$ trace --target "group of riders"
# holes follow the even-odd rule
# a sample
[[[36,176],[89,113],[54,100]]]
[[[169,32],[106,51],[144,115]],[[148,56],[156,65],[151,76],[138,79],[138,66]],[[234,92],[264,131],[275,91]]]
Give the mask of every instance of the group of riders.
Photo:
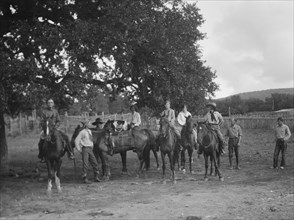
[[[165,110],[159,116],[166,118],[175,132],[180,139],[182,127],[185,126],[187,117],[192,116],[190,112],[187,109],[187,105],[183,105],[176,119],[175,112],[170,106],[170,102],[168,99],[165,104]],[[210,125],[212,129],[216,131],[218,137],[220,142],[220,148],[224,154],[224,149],[225,143],[223,135],[220,130],[220,126],[224,121],[222,115],[216,111],[216,104],[212,102],[207,104],[208,112],[205,117],[206,122]],[[47,103],[47,107],[42,112],[40,125],[43,126],[45,122],[49,119],[53,122],[55,127],[62,135],[67,140],[67,136],[59,129],[61,122],[60,117],[58,111],[54,107],[54,101],[50,98]],[[130,107],[131,113],[131,120],[129,126],[131,128],[138,128],[141,124],[141,117],[135,104]],[[45,133],[42,131],[38,145],[39,149],[39,153],[38,158],[40,158],[42,163],[44,161],[44,153],[42,147],[46,137]],[[95,122],[91,123],[98,129],[102,129],[102,125],[105,123],[98,117]],[[74,159],[74,154],[72,149],[73,148],[69,147],[64,150],[67,152],[70,159]],[[195,148],[197,149],[197,133],[194,128],[193,132]],[[83,121],[82,123],[85,128],[88,123],[87,121]],[[198,148],[198,154],[202,153]]]
[[[206,104],[207,110],[204,120],[215,133],[217,135],[219,142],[219,149],[221,155],[225,153],[225,147],[226,143],[223,135],[221,131],[221,127],[224,122],[222,115],[216,110],[216,105],[213,101]],[[171,108],[171,104],[168,99],[165,104],[165,108],[159,117],[166,118],[178,137],[179,139],[181,136],[181,130],[186,124],[186,118],[190,116],[191,118],[191,114],[187,109],[187,105],[183,105],[177,117],[175,115],[175,111]],[[236,124],[236,120],[232,118],[231,121],[231,126],[227,129],[225,134],[229,139],[228,143],[230,167],[232,170],[232,160],[233,152],[235,152],[236,160],[236,169],[240,169],[238,163],[238,149],[240,144],[242,133],[240,126]],[[277,150],[275,150],[274,163],[274,168],[277,167],[277,156],[280,151],[282,151],[282,168],[284,165],[284,145],[286,146],[286,139],[289,139],[291,134],[288,126],[283,124],[283,119],[279,117],[276,132],[277,141],[276,146]],[[47,108],[43,110],[41,117],[41,126],[49,119],[53,122],[55,129],[61,134],[65,141],[69,143],[68,136],[58,129],[61,122],[58,112],[54,107],[54,101],[50,98],[47,103]],[[141,118],[136,105],[132,105],[130,108],[131,112],[131,119],[128,125],[130,128],[135,129],[139,128],[141,124]],[[46,138],[45,132],[42,132],[38,146],[39,146],[39,153],[38,157],[44,162],[44,151],[42,147]],[[83,143],[81,137],[76,139],[75,144],[76,148],[83,154],[82,148],[88,143]],[[193,129],[194,148],[198,150],[198,155],[202,154],[202,149],[197,146],[197,133],[195,129]],[[64,149],[70,159],[74,159],[74,153],[70,144],[66,144],[67,147]],[[90,132],[90,122],[86,120],[82,122],[86,134]],[[102,129],[103,122],[99,117],[92,125],[96,126],[97,129]],[[92,151],[88,149],[88,155],[91,160],[94,160],[94,156],[89,152]],[[94,169],[98,169],[98,165],[93,163],[90,161]],[[91,139],[91,135],[88,135],[88,141],[94,143]],[[281,138],[284,140],[285,144],[281,144]],[[86,175],[86,170],[84,170],[84,174]],[[79,134],[80,137],[82,134]]]

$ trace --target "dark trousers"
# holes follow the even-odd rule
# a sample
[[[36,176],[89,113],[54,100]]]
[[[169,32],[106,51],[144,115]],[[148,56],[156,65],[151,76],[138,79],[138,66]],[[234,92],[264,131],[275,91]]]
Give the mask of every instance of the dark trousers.
[[[239,139],[237,138],[229,138],[228,145],[229,154],[229,158],[230,166],[232,166],[232,160],[233,154],[235,151],[236,163],[237,167],[239,163],[239,144],[238,146]]]
[[[285,155],[287,147],[287,143],[282,139],[278,139],[276,142],[275,150],[274,151],[273,166],[275,169],[278,165],[278,160],[279,154],[281,151],[281,155],[282,157],[280,166],[284,166],[286,165],[285,162]]]
[[[89,168],[89,163],[93,168],[94,174],[95,176],[99,174],[98,164],[93,152],[93,147],[84,147],[82,148],[82,152],[83,170],[83,177],[85,177],[87,176],[87,172]]]

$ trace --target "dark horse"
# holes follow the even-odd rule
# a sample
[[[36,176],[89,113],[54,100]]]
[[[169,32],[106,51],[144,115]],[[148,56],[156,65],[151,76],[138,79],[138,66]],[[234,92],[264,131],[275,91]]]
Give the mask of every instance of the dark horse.
[[[52,182],[55,177],[55,183],[57,187],[58,192],[61,192],[60,179],[60,169],[62,162],[62,157],[63,157],[65,153],[65,149],[71,149],[70,143],[68,137],[60,131],[57,130],[54,125],[52,121],[52,120],[47,119],[43,126],[43,131],[45,135],[45,139],[42,147],[45,161],[47,166],[48,174],[48,183],[47,190],[48,194],[51,194],[52,186]],[[53,176],[53,172],[54,170],[54,174]]]
[[[111,129],[114,129],[112,135],[114,147],[113,150],[113,154],[120,153],[122,160],[122,167],[123,165],[122,172],[127,173],[126,161],[126,157],[127,151],[132,150],[136,152],[140,162],[140,165],[138,171],[139,175],[143,171],[144,167],[147,171],[150,167],[150,151],[152,150],[154,154],[157,164],[157,168],[159,168],[157,153],[158,148],[157,148],[155,140],[156,138],[152,131],[148,129],[140,129],[136,127],[132,129],[128,126],[121,126],[125,129],[119,132],[115,132],[115,124],[121,123],[126,124],[126,121],[116,121],[110,120],[106,122],[105,126]],[[109,168],[107,156],[106,154],[101,155],[105,157],[101,159],[103,167]]]
[[[192,162],[193,148],[196,147],[195,138],[193,132],[194,127],[195,125],[192,117],[191,116],[187,116],[189,117],[186,117],[186,125],[184,126],[183,127],[181,131],[181,144],[183,148],[183,149],[181,152],[181,167],[184,173],[185,171],[185,154],[186,150],[188,151],[189,159],[189,165],[190,173],[192,173]]]
[[[158,140],[160,148],[162,161],[163,177],[163,183],[165,183],[165,168],[166,170],[165,163],[165,155],[168,155],[169,159],[171,172],[171,176],[173,183],[176,183],[175,172],[175,163],[178,159],[180,147],[180,141],[177,137],[176,132],[175,134],[174,128],[171,127],[169,121],[165,118],[161,118],[160,123],[160,130],[158,138]]]
[[[213,171],[213,165],[214,163],[215,171],[215,175],[218,175],[220,180],[222,181],[224,180],[219,170],[219,160],[220,156],[219,141],[217,137],[217,135],[207,124],[203,123],[198,123],[197,130],[197,140],[199,144],[199,149],[203,151],[203,153],[205,161],[205,175],[204,180],[207,181],[208,179],[207,175],[208,167],[208,157],[210,157],[211,165],[210,175],[212,175]]]

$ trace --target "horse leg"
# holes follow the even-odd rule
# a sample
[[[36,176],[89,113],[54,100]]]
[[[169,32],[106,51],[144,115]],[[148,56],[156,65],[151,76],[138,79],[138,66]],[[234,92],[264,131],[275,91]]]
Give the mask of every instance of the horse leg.
[[[161,152],[162,164],[162,169],[163,173],[162,178],[163,180],[163,184],[166,184],[165,177],[165,168],[166,170],[165,163],[165,153]]]
[[[126,158],[127,152],[128,151],[122,151],[124,152],[120,152],[121,157],[122,161],[122,174],[127,174]]]
[[[47,193],[50,197],[52,190],[52,177],[53,179],[52,171],[52,167],[50,161],[49,162],[46,158],[46,162],[48,174],[48,180],[47,189]]]
[[[213,158],[215,169],[216,176],[217,174],[219,176],[219,180],[222,181],[224,181],[223,177],[222,177],[218,167],[217,156],[215,151],[212,156]]]
[[[210,175],[211,177],[213,173],[213,169],[214,165],[213,162],[213,158],[211,154],[210,159]],[[215,171],[215,175],[218,175],[216,173]]]
[[[169,158],[171,173],[171,178],[174,184],[176,184],[175,169],[174,167],[175,163],[174,164],[175,159],[174,161],[175,157],[174,159],[175,156],[173,152],[171,152],[168,154]]]
[[[155,149],[152,149],[156,162],[157,168],[157,170],[160,170],[159,161],[158,162],[158,157],[157,153]]]
[[[57,163],[55,165],[56,168],[55,173],[55,183],[57,187],[58,193],[61,193],[62,192],[60,182],[60,169],[62,162],[62,161],[60,158]]]
[[[207,181],[208,179],[207,175],[208,167],[208,156],[206,152],[203,152],[204,157],[205,161],[205,174],[204,181]]]
[[[189,166],[191,167],[189,167],[191,175],[193,172],[192,168],[193,158],[193,146],[190,146],[190,148],[188,148],[189,162]]]
[[[185,156],[186,150],[184,147],[183,150],[181,152],[181,168],[184,175],[186,173],[185,166],[186,161],[185,160]]]
[[[110,168],[108,156],[106,152],[102,152],[103,157],[105,164],[105,168],[104,166],[105,171],[104,180],[108,181],[111,175],[110,170]]]

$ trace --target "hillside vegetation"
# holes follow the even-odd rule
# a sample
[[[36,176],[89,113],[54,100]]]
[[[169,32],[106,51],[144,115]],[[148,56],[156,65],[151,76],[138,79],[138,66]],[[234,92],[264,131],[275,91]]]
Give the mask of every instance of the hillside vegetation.
[[[271,95],[274,94],[287,94],[294,95],[294,89],[292,88],[281,88],[277,89],[271,89],[256,91],[241,93],[235,95],[240,96],[241,99],[248,99],[252,98],[259,99],[265,101],[266,98],[271,98]],[[223,98],[217,100],[221,100],[226,99],[231,97],[233,96],[230,96]]]

